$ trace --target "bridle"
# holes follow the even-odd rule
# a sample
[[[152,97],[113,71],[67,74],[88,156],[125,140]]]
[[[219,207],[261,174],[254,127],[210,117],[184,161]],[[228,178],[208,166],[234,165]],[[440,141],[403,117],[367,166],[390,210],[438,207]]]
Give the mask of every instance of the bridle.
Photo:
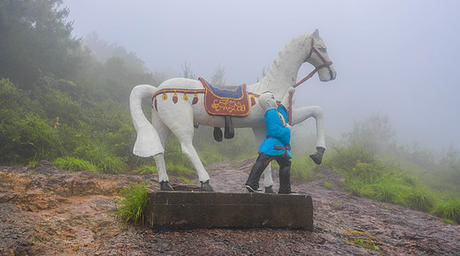
[[[321,60],[322,62],[323,63],[319,65],[305,77],[294,85],[294,89],[295,88],[303,83],[309,79],[320,69],[326,67],[328,68],[334,63],[326,60],[322,55],[314,46],[314,38],[312,38],[311,42],[311,46],[310,51],[308,55],[305,60],[306,61],[314,54],[312,53],[316,53]]]
[[[317,72],[322,68],[326,67],[330,70],[330,66],[334,63],[326,60],[322,55],[314,46],[314,39],[312,36],[310,52],[309,53],[305,60],[305,61],[309,59],[313,54],[314,53],[316,53],[323,63],[319,65],[305,77],[294,85],[293,87],[295,88],[297,87],[311,78]],[[289,119],[289,124],[292,125],[292,104],[293,94],[295,93],[291,92],[289,96],[289,105],[288,109]]]

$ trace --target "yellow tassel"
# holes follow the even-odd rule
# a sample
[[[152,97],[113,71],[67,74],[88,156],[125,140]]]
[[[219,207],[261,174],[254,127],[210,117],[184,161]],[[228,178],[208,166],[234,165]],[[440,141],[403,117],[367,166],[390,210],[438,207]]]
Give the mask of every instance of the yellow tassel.
[[[167,95],[165,92],[162,96],[162,99],[165,100],[167,99]]]
[[[183,96],[184,101],[188,101],[188,97],[186,93],[184,93]]]

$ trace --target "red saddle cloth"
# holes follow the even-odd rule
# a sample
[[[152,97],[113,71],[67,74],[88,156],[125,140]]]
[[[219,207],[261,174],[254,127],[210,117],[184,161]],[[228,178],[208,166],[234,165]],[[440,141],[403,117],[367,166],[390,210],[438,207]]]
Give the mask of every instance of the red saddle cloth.
[[[234,116],[243,117],[248,115],[250,110],[249,97],[247,92],[245,84],[237,87],[232,87],[216,88],[209,84],[206,80],[199,76],[199,79],[203,85],[205,89],[205,98],[204,102],[205,108],[208,114],[212,115],[229,116]]]

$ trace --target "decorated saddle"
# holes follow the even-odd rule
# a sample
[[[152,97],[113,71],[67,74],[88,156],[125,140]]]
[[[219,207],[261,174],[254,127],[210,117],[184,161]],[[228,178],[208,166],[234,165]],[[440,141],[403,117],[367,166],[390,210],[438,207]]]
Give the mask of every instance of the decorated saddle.
[[[215,87],[201,77],[198,77],[205,89],[205,96],[204,103],[206,111],[211,115],[228,116],[232,116],[243,117],[248,115],[250,110],[249,99],[245,84],[238,86]]]

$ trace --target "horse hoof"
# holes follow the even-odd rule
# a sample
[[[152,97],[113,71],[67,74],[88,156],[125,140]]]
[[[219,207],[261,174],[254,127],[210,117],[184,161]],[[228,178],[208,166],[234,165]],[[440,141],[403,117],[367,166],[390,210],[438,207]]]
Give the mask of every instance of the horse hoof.
[[[325,148],[321,147],[317,147],[317,152],[314,153],[309,155],[311,159],[316,163],[314,164],[320,165],[322,161],[323,156],[325,151]]]
[[[265,187],[265,192],[264,190],[265,193],[274,194],[275,193],[272,186],[267,186],[269,187]]]
[[[201,182],[201,189],[199,190],[207,192],[212,192],[214,191],[212,187],[209,183],[209,180],[208,180],[204,182]]]
[[[160,190],[163,191],[174,191],[174,188],[170,185],[168,181],[161,181],[160,184]]]

